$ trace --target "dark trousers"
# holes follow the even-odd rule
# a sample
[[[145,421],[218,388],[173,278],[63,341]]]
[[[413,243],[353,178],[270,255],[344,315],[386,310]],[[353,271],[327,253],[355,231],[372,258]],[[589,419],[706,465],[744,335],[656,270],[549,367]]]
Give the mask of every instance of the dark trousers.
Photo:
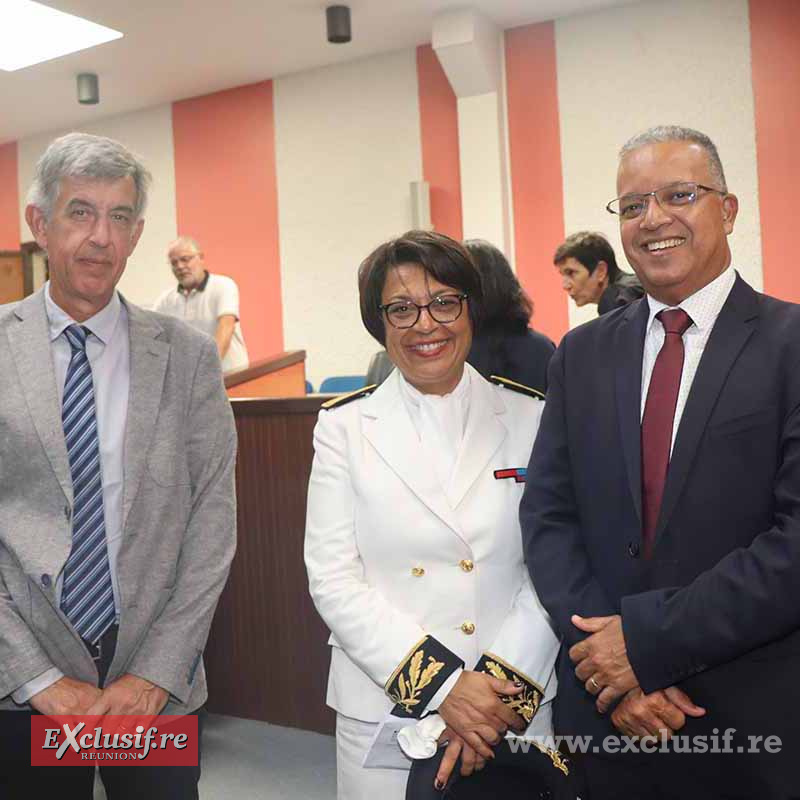
[[[83,767],[30,767],[30,726],[31,712],[24,711],[0,712],[0,799],[5,800],[36,800],[47,797],[53,797],[59,800],[92,800],[95,768],[91,766]],[[199,758],[197,767],[119,766],[99,766],[99,772],[109,800],[198,800],[198,783],[200,776]],[[116,626],[102,637],[97,663],[102,687],[113,657],[116,640]],[[198,715],[198,733],[202,733],[202,710]]]

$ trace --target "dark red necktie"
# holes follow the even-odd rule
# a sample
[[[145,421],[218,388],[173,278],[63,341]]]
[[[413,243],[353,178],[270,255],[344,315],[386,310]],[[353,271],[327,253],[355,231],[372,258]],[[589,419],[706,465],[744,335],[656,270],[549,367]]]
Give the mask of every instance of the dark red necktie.
[[[685,311],[679,308],[659,312],[656,317],[665,329],[665,339],[656,359],[649,385],[641,429],[642,475],[642,508],[643,522],[642,533],[644,557],[649,558],[652,554],[655,535],[669,463],[674,419],[684,359],[683,334],[693,322]]]

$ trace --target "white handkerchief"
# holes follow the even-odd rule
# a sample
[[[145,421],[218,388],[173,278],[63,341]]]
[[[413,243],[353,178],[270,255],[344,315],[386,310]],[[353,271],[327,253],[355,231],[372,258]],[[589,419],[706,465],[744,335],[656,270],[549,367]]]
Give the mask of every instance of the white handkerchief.
[[[362,765],[365,768],[383,768],[410,769],[410,762],[398,745],[398,738],[403,729],[409,726],[414,726],[415,720],[411,718],[401,718],[390,715],[378,726]]]
[[[436,713],[421,720],[415,724],[404,728],[398,732],[397,740],[403,752],[411,759],[426,759],[431,757],[435,754],[439,738],[446,727],[444,720]]]

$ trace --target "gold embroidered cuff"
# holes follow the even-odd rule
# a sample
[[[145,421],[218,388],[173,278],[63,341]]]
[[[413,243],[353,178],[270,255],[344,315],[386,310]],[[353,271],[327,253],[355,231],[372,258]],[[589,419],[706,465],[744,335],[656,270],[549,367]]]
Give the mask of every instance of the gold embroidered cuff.
[[[507,696],[501,696],[501,700],[523,718],[527,723],[531,722],[539,706],[544,693],[542,688],[527,676],[516,669],[492,653],[488,652],[482,655],[477,664],[474,671],[489,674],[496,678],[503,680],[519,681],[525,686],[521,694]]]
[[[396,704],[392,710],[393,715],[403,717],[420,718],[426,706],[453,671],[464,666],[464,662],[456,655],[433,637],[426,636],[416,644],[394,672],[385,686],[386,693]]]

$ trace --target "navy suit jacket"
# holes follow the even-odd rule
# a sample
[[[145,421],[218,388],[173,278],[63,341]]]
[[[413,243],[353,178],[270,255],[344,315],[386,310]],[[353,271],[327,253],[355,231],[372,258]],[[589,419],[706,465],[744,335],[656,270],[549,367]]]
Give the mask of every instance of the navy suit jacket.
[[[629,659],[645,693],[677,684],[709,712],[704,719],[688,721],[685,734],[716,727],[782,735],[798,743],[800,624],[800,307],[757,293],[738,276],[708,340],[677,431],[651,560],[641,558],[641,480],[640,405],[643,346],[649,308],[646,297],[567,333],[550,364],[548,398],[532,455],[520,512],[526,558],[537,592],[563,636],[556,714],[557,732],[605,736],[614,732],[609,717],[601,716],[576,676],[566,651],[584,636],[570,622],[571,613],[592,616],[621,614]]]
[[[525,333],[513,334],[498,332],[483,332],[474,337],[467,361],[488,380],[494,375],[501,376],[537,390],[543,394],[547,392],[547,373],[550,360],[556,347],[549,338],[539,332],[528,329]]]

